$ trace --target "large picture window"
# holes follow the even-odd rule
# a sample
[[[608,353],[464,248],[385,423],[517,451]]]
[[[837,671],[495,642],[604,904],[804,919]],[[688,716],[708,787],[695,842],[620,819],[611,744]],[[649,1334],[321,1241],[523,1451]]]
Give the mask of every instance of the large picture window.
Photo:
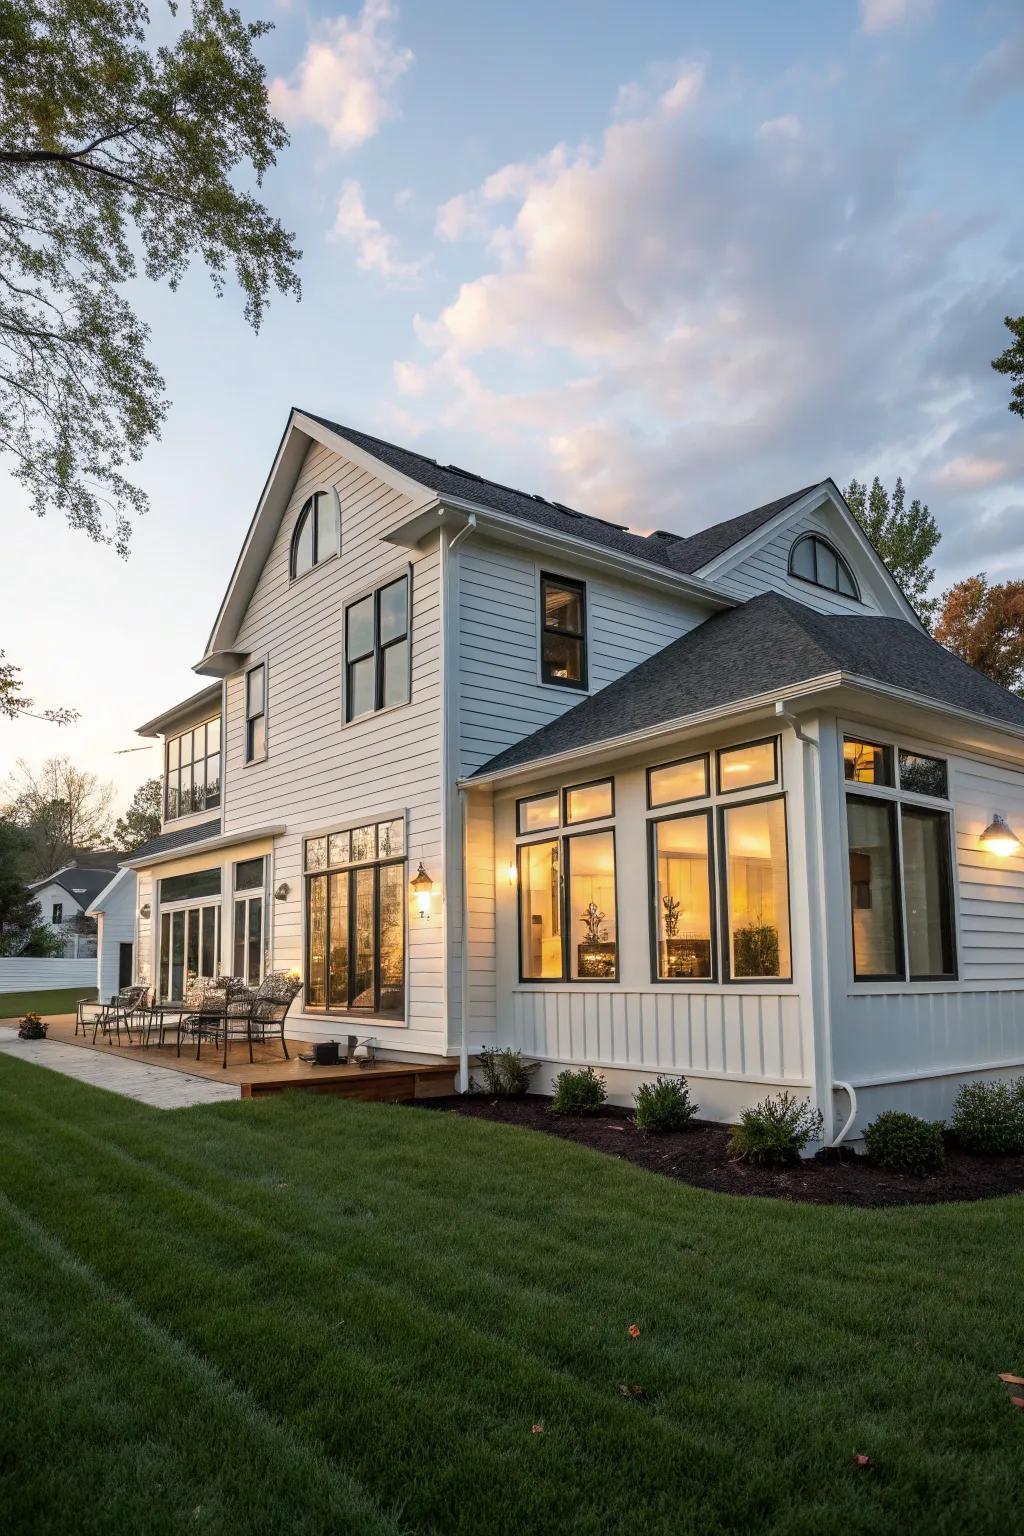
[[[313,1009],[402,1017],[404,1013],[405,993],[406,897],[405,827],[400,818],[305,841],[307,955],[306,976],[306,1004]]]
[[[218,807],[221,802],[221,721],[219,715],[193,728],[167,739],[165,749],[165,819],[169,820]]]
[[[655,974],[659,980],[714,979],[714,951],[711,843],[712,827],[710,811],[701,811],[651,822],[651,859],[653,872],[655,933]]]
[[[541,618],[541,675],[544,683],[586,690],[588,683],[586,632],[586,591],[584,583],[542,574],[540,588]]]
[[[409,577],[403,576],[350,605],[345,615],[345,719],[351,721],[372,712],[407,702],[410,696]]]
[[[889,745],[868,747],[873,758],[865,758],[865,745],[847,737],[843,747],[848,787],[846,810],[854,977],[858,982],[953,979],[957,974],[953,896],[950,810],[905,798],[906,795],[944,799],[949,789],[946,761]],[[851,771],[851,763],[871,762],[869,772]],[[894,785],[891,767],[895,757],[899,766],[899,789]],[[863,785],[872,785],[872,794],[864,793]]]
[[[553,820],[556,835],[520,843],[516,853],[519,900],[520,975],[523,980],[615,981],[618,975],[616,864],[615,836],[611,825],[594,831],[563,833],[560,826],[572,825],[572,789],[560,796],[534,797],[518,802],[518,826],[528,831],[535,825],[546,828]],[[582,787],[588,797],[578,809],[586,812],[579,819],[609,818],[614,801],[612,780]]]
[[[732,804],[720,810],[726,922],[724,956],[729,980],[791,980],[791,959],[785,799],[778,797]]]

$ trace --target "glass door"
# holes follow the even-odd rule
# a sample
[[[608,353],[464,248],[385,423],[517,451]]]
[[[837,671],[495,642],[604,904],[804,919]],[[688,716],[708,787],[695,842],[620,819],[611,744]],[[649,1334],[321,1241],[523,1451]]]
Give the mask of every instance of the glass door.
[[[220,904],[216,903],[165,911],[161,914],[160,993],[162,999],[177,1002],[182,1000],[189,985],[195,979],[213,980],[217,976],[220,945]]]

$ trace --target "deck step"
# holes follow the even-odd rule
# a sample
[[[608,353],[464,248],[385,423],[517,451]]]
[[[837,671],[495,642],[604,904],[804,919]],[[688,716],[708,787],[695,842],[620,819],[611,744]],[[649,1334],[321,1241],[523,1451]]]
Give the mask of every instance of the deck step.
[[[350,1075],[317,1077],[315,1068],[306,1076],[289,1075],[278,1078],[263,1077],[254,1081],[242,1082],[241,1098],[258,1098],[287,1091],[322,1094],[369,1102],[402,1102],[454,1093],[457,1067],[455,1063],[421,1064],[378,1064]]]

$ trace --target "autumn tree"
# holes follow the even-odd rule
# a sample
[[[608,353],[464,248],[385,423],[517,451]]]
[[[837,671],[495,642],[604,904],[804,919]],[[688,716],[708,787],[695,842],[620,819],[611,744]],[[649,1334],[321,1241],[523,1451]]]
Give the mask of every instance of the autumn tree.
[[[992,361],[992,366],[996,371],[1009,376],[1014,382],[1008,407],[1010,411],[1024,417],[1024,316],[1014,318],[1006,316],[1004,322],[1013,339],[1005,351]]]
[[[162,796],[162,782],[158,776],[145,781],[136,792],[126,813],[115,822],[113,834],[114,845],[120,852],[129,853],[159,834],[161,826]]]
[[[1024,693],[1024,581],[1010,581],[989,586],[985,573],[981,573],[959,582],[942,595],[940,614],[934,630],[935,639],[1001,685],[1018,693]]]
[[[929,562],[941,538],[940,530],[927,505],[916,498],[907,506],[903,481],[898,477],[891,496],[876,475],[869,489],[865,483],[852,479],[845,493],[847,502],[870,541],[924,622],[930,624],[938,605],[938,600],[927,595],[935,574]]]
[[[36,770],[21,758],[9,787],[11,797],[8,815],[27,834],[32,848],[34,871],[40,877],[51,872],[67,862],[73,851],[102,844],[109,834],[113,785],[100,781],[93,773],[76,768],[66,756],[54,756]]]

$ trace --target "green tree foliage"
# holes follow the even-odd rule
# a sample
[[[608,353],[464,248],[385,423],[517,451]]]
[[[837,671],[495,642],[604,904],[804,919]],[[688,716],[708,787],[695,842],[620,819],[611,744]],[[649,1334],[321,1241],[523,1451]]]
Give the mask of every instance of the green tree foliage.
[[[232,276],[242,291],[247,320],[258,327],[271,289],[299,294],[294,238],[235,177],[248,170],[258,187],[288,138],[269,110],[264,69],[253,50],[270,23],[245,21],[221,0],[191,0],[189,16],[180,21],[175,4],[159,20],[158,44],[143,0],[0,0],[0,447],[39,515],[55,509],[90,537],[127,553],[131,514],[145,511],[147,497],[126,472],[161,426],[166,410],[162,378],[147,354],[148,331],[126,296],[126,285],[140,274],[176,286],[195,257],[205,263],[219,294]]]
[[[115,846],[120,852],[129,853],[159,834],[161,826],[162,794],[162,783],[158,776],[145,781],[136,792],[126,814],[115,821],[113,836]]]
[[[40,906],[26,886],[21,872],[27,852],[26,834],[9,819],[1,818],[0,823],[0,956],[37,955],[45,956],[63,953],[63,938],[43,922]]]
[[[62,708],[37,709],[33,700],[23,694],[19,668],[4,661],[4,652],[0,649],[0,719],[16,719],[22,715],[48,720],[57,724],[66,724],[78,718],[78,711]]]
[[[930,625],[938,604],[937,599],[928,597],[928,590],[934,578],[934,569],[928,563],[941,538],[938,526],[927,505],[916,498],[907,507],[902,479],[897,478],[891,497],[876,475],[869,489],[865,483],[852,479],[845,493],[848,504],[876,550],[924,622]]]
[[[1008,409],[1024,418],[1024,316],[1014,318],[1007,316],[1004,321],[1013,338],[1011,344],[992,362],[992,366],[996,371],[1009,376],[1015,381],[1011,393]]]

